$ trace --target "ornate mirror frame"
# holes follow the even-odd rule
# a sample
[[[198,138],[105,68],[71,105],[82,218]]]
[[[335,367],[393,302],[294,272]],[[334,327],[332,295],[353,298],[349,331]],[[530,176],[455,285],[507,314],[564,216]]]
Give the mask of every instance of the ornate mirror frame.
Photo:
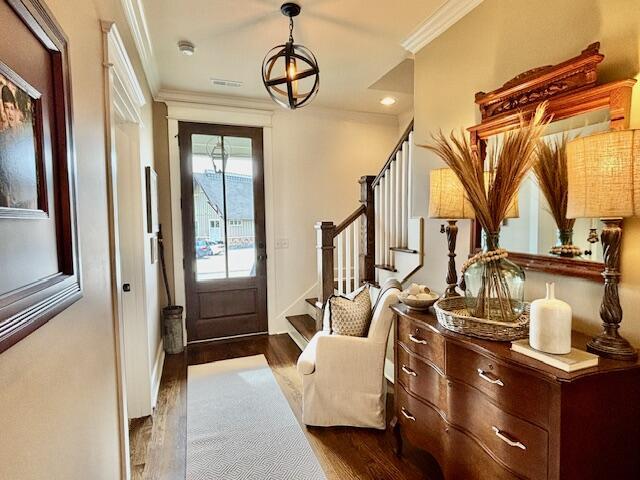
[[[610,118],[610,129],[615,130],[628,128],[632,89],[637,80],[631,79],[597,85],[597,66],[605,57],[599,53],[599,42],[590,45],[577,56],[559,64],[535,68],[516,76],[501,87],[488,93],[479,92],[474,96],[481,113],[481,123],[468,129],[472,146],[481,158],[485,158],[488,139],[495,135],[517,128],[519,124],[519,113],[529,119],[538,105],[544,101],[548,102],[547,112],[554,122],[589,112],[608,109]],[[519,252],[509,252],[509,258],[525,269],[602,281],[603,263]],[[481,227],[474,220],[471,230],[471,252],[481,249]]]

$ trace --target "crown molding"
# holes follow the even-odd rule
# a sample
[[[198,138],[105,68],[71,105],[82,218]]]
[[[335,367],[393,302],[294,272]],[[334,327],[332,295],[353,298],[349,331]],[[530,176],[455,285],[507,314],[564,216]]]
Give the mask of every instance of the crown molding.
[[[130,28],[143,68],[149,88],[153,97],[155,98],[160,88],[160,81],[145,15],[141,0],[121,0],[127,22]]]
[[[448,0],[421,24],[401,43],[402,47],[414,54],[438,37],[479,5],[481,4],[483,0]]]
[[[145,104],[146,100],[140,84],[130,60],[116,24],[114,22],[102,21],[102,30],[106,34],[108,47],[106,58],[107,66],[111,68],[113,73],[116,92],[128,106],[127,110],[137,110]]]
[[[252,110],[274,114],[284,112],[291,114],[295,113],[280,107],[270,100],[247,97],[225,95],[203,92],[194,92],[166,89],[161,89],[155,98],[156,101],[163,102],[169,105],[174,103],[228,108],[232,111],[241,110],[245,111]],[[368,123],[374,123],[390,125],[398,125],[399,115],[371,112],[363,112],[310,105],[303,109],[294,111],[300,115],[307,114],[339,116]]]

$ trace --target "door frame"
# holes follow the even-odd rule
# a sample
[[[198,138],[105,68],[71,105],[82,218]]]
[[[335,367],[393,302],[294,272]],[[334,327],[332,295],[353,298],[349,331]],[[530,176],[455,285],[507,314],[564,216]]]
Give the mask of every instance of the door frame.
[[[101,21],[103,48],[103,71],[105,151],[108,216],[111,298],[114,335],[114,345],[117,393],[120,463],[120,477],[125,480],[129,480],[131,476],[129,433],[125,368],[125,348],[123,307],[121,286],[122,282],[119,239],[117,158],[115,143],[115,130],[117,122],[128,122],[140,128],[142,124],[140,110],[146,101],[115,23],[111,21]]]
[[[224,137],[240,137],[252,139],[252,150],[254,157],[260,159],[259,169],[255,170],[252,179],[254,201],[255,250],[257,258],[262,255],[261,250],[266,254],[267,243],[266,232],[266,215],[265,208],[266,198],[264,188],[264,160],[263,129],[259,127],[215,124],[200,122],[187,122],[179,121],[179,135],[186,143],[192,134],[212,135]],[[190,286],[186,293],[186,307],[187,343],[204,342],[228,337],[222,336],[199,340],[189,340],[189,322],[198,320],[191,317],[189,308],[198,304],[199,285],[195,277],[197,273],[194,265],[196,236],[194,227],[193,180],[192,166],[186,154],[192,150],[186,145],[182,146],[190,150],[180,151],[181,183],[183,198],[181,205],[182,209],[183,244],[185,287]],[[256,263],[256,273],[253,277],[257,293],[256,300],[258,306],[258,331],[243,335],[265,334],[268,330],[267,296],[269,291],[267,277],[268,273],[267,262]],[[222,290],[246,289],[247,277],[211,280]],[[265,246],[260,249],[258,241],[264,242]],[[189,224],[191,228],[185,229]]]
[[[267,313],[269,334],[285,332],[273,323],[276,318],[276,291],[274,287],[276,267],[275,262],[275,235],[273,225],[273,206],[272,175],[273,156],[272,121],[273,111],[253,108],[247,108],[201,103],[194,103],[195,99],[188,99],[192,101],[182,101],[164,100],[167,106],[167,116],[168,128],[167,135],[169,150],[171,199],[171,221],[173,245],[173,263],[176,303],[184,306],[186,297],[185,276],[183,265],[184,258],[181,201],[182,197],[180,155],[178,140],[178,122],[194,122],[242,126],[259,127],[263,128],[263,151],[265,202],[265,222],[267,250]],[[183,315],[183,325],[185,344],[186,346],[186,323]],[[209,99],[202,99],[201,102],[205,102]]]

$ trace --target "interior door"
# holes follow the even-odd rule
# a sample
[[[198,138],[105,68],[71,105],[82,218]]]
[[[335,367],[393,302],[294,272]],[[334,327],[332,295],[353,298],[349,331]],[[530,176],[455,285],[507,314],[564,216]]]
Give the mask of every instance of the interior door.
[[[262,128],[258,128],[179,122],[179,137],[181,168],[183,232],[187,327],[187,336],[189,342],[267,332],[267,290]]]

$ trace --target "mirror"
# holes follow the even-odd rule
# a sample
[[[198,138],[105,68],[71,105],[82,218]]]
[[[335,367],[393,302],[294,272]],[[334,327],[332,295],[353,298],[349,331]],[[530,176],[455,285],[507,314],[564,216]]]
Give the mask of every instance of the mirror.
[[[568,231],[561,236],[547,199],[543,193],[535,174],[532,170],[521,186],[518,197],[519,217],[505,220],[501,232],[501,246],[512,252],[538,255],[596,262],[603,262],[601,244],[599,240],[602,224],[599,219],[589,219],[583,218],[575,219],[571,236]],[[556,146],[565,138],[570,141],[575,138],[609,130],[610,126],[609,110],[600,110],[579,115],[552,123],[548,126],[542,139],[547,145]],[[499,147],[500,136],[492,136],[487,141],[487,149]],[[563,244],[578,248],[562,248]]]
[[[629,126],[632,88],[637,83],[635,79],[620,80],[602,84],[597,84],[597,67],[605,57],[599,51],[599,42],[590,45],[577,56],[555,65],[538,67],[518,75],[497,89],[487,93],[478,91],[474,100],[480,111],[481,122],[469,129],[471,145],[482,159],[486,158],[486,151],[495,147],[502,133],[519,127],[521,118],[529,119],[541,102],[546,102],[546,112],[552,119],[545,132],[543,140],[547,145],[553,145],[565,136],[569,139],[603,131],[625,129]],[[519,217],[505,220],[500,235],[500,245],[508,250],[510,259],[526,269],[579,277],[602,281],[603,254],[599,237],[603,226],[599,219],[577,219],[573,225],[571,242],[567,240],[568,231],[562,235],[566,248],[553,248],[562,246],[552,210],[535,175],[532,171],[520,188],[518,200]],[[472,253],[482,248],[483,235],[477,222],[473,222],[471,237]],[[567,249],[567,243],[574,246]]]

